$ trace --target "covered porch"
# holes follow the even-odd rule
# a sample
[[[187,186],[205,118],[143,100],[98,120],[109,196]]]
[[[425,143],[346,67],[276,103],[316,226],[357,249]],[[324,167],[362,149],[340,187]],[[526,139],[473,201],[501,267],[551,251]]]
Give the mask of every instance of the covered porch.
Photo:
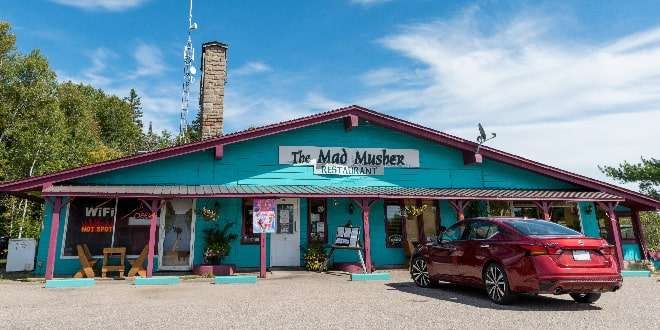
[[[467,217],[484,216],[525,216],[574,223],[577,218],[578,230],[589,236],[602,235],[596,215],[601,208],[607,217],[605,232],[616,247],[619,264],[623,265],[623,249],[616,208],[624,199],[608,193],[593,191],[547,190],[426,188],[303,186],[205,185],[114,186],[108,185],[69,185],[45,187],[42,192],[49,204],[51,219],[48,237],[42,237],[42,245],[48,245],[45,272],[46,279],[52,279],[55,273],[58,242],[61,252],[65,243],[61,237],[66,228],[60,228],[63,211],[68,218],[71,202],[86,198],[114,199],[117,206],[120,202],[138,205],[143,212],[144,233],[148,254],[146,261],[146,276],[151,277],[158,264],[163,264],[163,237],[159,229],[166,214],[182,214],[182,222],[190,216],[190,233],[188,255],[170,254],[170,258],[184,258],[190,267],[203,261],[203,242],[194,243],[202,230],[210,225],[194,220],[203,208],[212,209],[217,206],[220,221],[240,221],[240,241],[235,244],[236,254],[227,259],[236,261],[239,267],[251,268],[258,265],[262,278],[270,264],[273,239],[252,234],[245,224],[250,220],[251,200],[269,198],[285,200],[297,210],[295,215],[300,226],[290,230],[298,232],[297,245],[285,249],[299,249],[292,254],[302,260],[303,248],[311,243],[332,244],[335,238],[334,227],[350,223],[361,228],[361,239],[367,272],[373,272],[375,266],[382,268],[404,265],[411,245],[435,239],[441,226],[448,226]],[[639,250],[645,255],[638,209],[629,208],[635,234],[638,239]],[[420,211],[412,215],[405,210],[412,208]],[[115,220],[111,242],[115,241]],[[177,212],[175,203],[183,209]],[[115,213],[121,213],[120,208],[115,207]]]

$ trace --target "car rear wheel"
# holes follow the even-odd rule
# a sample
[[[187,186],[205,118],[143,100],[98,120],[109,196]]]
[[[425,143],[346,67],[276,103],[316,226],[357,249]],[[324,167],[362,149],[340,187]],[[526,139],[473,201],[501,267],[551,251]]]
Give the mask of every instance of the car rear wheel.
[[[420,257],[416,257],[418,258],[413,259],[411,266],[411,276],[416,285],[420,287],[426,288],[430,286],[431,282],[430,277],[428,271],[427,265],[424,259]]]
[[[593,303],[597,301],[600,298],[601,294],[599,293],[571,293],[570,295],[576,302],[581,303]]]
[[[506,274],[502,267],[494,263],[490,263],[487,267],[484,274],[484,284],[487,293],[490,300],[498,304],[509,304],[513,297],[513,293],[511,292]]]

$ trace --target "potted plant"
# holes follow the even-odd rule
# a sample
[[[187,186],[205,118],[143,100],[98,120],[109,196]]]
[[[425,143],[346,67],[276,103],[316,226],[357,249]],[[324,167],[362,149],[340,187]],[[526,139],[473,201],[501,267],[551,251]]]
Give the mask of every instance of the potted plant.
[[[310,244],[306,251],[304,256],[305,264],[305,268],[309,271],[321,271],[324,264],[327,259],[327,255],[325,253],[325,246],[321,243],[316,242]]]
[[[238,235],[228,232],[233,225],[233,223],[226,223],[221,229],[215,228],[211,228],[204,231],[204,238],[206,242],[206,249],[204,254],[207,264],[214,265],[218,265],[222,263],[222,258],[228,255],[231,249],[231,242],[236,239]]]

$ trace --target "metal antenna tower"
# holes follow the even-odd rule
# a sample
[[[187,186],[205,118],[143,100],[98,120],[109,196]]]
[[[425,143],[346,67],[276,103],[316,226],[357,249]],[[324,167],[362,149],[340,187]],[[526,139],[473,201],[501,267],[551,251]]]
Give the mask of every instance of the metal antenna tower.
[[[190,0],[189,14],[188,35],[186,46],[185,45],[183,54],[184,62],[184,81],[182,85],[181,107],[180,120],[180,127],[179,138],[182,143],[189,142],[186,133],[188,123],[187,119],[189,104],[189,97],[190,87],[195,78],[196,70],[193,64],[194,60],[194,49],[192,43],[191,35],[192,31],[197,29],[197,23],[192,22],[192,0]]]

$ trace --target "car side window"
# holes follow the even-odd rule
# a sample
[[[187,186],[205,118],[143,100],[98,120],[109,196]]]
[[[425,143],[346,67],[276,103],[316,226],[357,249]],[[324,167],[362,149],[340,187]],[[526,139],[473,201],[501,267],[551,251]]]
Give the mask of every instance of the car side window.
[[[442,235],[442,239],[441,239],[443,243],[455,241],[463,239],[464,234],[466,226],[466,224],[464,223],[457,223],[446,230]]]
[[[486,221],[475,221],[471,223],[470,230],[468,236],[468,240],[487,240],[492,239],[500,232],[496,224]]]

